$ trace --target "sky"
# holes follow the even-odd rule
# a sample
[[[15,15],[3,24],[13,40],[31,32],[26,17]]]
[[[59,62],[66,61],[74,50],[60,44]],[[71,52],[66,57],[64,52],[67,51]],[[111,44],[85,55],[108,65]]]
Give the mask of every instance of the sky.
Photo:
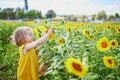
[[[46,14],[47,11],[53,9],[57,15],[89,15],[96,14],[100,11],[103,10],[107,12],[105,13],[109,15],[113,14],[118,13],[120,14],[120,0],[28,0],[28,6],[29,10],[31,9],[35,9],[41,11],[43,15]],[[24,6],[24,0],[0,0],[0,8],[3,8],[1,9],[9,7],[10,8],[18,8],[16,7],[24,8],[25,4]]]

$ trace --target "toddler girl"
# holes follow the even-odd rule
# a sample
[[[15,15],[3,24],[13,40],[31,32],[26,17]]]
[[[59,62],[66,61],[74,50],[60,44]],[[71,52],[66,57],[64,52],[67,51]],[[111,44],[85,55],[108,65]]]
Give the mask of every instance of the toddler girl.
[[[35,52],[35,48],[37,47],[46,41],[48,37],[52,34],[52,29],[49,29],[45,35],[42,35],[44,36],[35,41],[33,41],[33,36],[32,29],[28,27],[20,27],[16,29],[14,35],[15,42],[17,46],[19,46],[20,59],[19,60],[17,74],[17,80],[37,80],[38,78],[39,65],[38,61],[38,57]]]

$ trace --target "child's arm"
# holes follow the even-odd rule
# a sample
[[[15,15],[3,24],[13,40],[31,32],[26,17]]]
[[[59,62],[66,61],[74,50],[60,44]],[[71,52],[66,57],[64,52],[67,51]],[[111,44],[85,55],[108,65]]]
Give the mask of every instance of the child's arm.
[[[52,32],[52,29],[49,29],[47,33],[41,38],[40,38],[37,40],[31,43],[28,43],[24,48],[24,54],[26,54],[29,49],[36,48],[37,47],[46,41],[50,34],[51,36]]]

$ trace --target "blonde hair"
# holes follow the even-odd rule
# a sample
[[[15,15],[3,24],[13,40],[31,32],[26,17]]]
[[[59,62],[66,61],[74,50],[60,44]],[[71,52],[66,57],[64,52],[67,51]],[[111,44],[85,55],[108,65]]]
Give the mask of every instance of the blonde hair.
[[[11,37],[13,42],[18,46],[20,46],[26,42],[26,37],[25,39],[26,33],[26,29],[30,28],[25,26],[23,27],[19,27],[16,29]]]

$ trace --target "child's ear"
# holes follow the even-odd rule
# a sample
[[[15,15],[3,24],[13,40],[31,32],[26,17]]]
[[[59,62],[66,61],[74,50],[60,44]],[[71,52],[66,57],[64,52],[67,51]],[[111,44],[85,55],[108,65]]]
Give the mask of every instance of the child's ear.
[[[26,39],[25,39],[21,41],[20,40],[20,44],[24,44],[26,41]]]

